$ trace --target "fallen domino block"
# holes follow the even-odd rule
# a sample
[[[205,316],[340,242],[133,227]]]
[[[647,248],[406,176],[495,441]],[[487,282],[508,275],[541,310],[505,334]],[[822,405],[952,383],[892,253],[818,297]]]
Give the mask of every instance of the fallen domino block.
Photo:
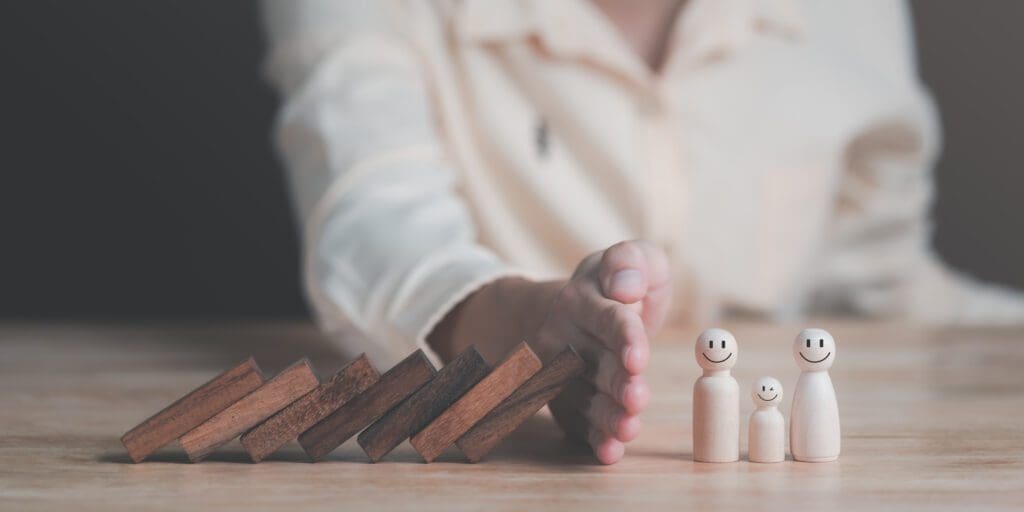
[[[524,341],[518,345],[497,367],[425,428],[411,438],[411,444],[426,462],[431,462],[448,447],[538,371],[543,364]]]
[[[289,441],[295,438],[363,392],[379,380],[380,375],[364,354],[345,366],[329,379],[314,390],[306,394],[242,436],[239,441],[255,463],[259,462]]]
[[[190,431],[262,385],[264,381],[262,373],[252,356],[234,367],[225,371],[144,421],[123,435],[121,441],[133,462],[140,462],[160,448]]]
[[[357,441],[372,461],[376,462],[406,439],[420,431],[485,376],[489,369],[487,363],[474,347],[469,347],[456,358],[442,368],[432,380],[361,433]]]
[[[433,378],[437,371],[421,350],[417,350],[381,376],[375,384],[299,436],[299,443],[313,460],[320,460],[347,440],[385,414],[393,407],[411,395]]]
[[[462,436],[455,443],[471,462],[478,462],[519,426],[560,393],[568,382],[582,374],[586,364],[572,347],[568,346],[513,393]]]
[[[179,440],[181,445],[192,462],[197,462],[220,446],[260,423],[283,408],[317,387],[319,383],[309,364],[308,360],[302,359],[247,395],[182,436]]]

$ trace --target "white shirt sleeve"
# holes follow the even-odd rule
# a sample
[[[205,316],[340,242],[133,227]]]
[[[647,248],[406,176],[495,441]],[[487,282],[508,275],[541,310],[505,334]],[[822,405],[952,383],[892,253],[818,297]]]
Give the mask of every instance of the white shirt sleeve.
[[[1018,323],[1024,320],[1024,294],[1003,287],[981,283],[944,265],[932,249],[929,213],[933,196],[933,168],[939,149],[939,123],[931,100],[917,76],[910,17],[906,4],[894,2],[886,4],[891,13],[877,16],[858,50],[878,65],[879,78],[890,81],[895,97],[891,118],[869,126],[849,144],[846,154],[846,171],[839,185],[835,216],[826,236],[823,266],[809,302],[818,310],[851,310],[861,313],[902,317],[934,323]]]
[[[336,335],[350,352],[365,351],[381,365],[397,361],[418,346],[433,354],[423,340],[445,313],[480,286],[513,272],[494,255],[476,243],[476,233],[466,206],[455,190],[454,174],[444,160],[428,98],[428,80],[408,38],[408,19],[390,2],[304,0],[264,4],[271,49],[267,72],[284,97],[275,137],[290,176],[291,191],[302,231],[306,293],[322,328]]]

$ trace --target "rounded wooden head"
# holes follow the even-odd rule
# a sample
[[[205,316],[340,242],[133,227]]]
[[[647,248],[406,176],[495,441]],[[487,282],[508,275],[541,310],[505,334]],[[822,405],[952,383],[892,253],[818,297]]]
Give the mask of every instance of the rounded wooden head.
[[[793,344],[793,356],[802,371],[820,371],[827,370],[831,367],[836,356],[836,345],[832,336],[825,329],[815,328],[807,328],[795,337]]]
[[[766,376],[759,379],[755,382],[751,390],[751,396],[755,405],[778,405],[783,400],[783,388],[780,382],[776,378]]]
[[[726,330],[717,328],[712,328],[704,331],[697,339],[695,343],[695,356],[700,368],[707,370],[723,370],[730,369],[735,365],[738,354],[738,345],[734,336]]]

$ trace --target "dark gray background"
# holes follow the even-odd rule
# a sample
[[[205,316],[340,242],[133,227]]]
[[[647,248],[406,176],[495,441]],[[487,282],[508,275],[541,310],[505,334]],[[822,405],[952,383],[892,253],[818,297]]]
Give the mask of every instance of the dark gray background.
[[[23,0],[0,3],[0,317],[17,318],[303,315],[307,312],[300,293],[296,236],[279,167],[268,140],[276,100],[259,73],[264,49],[253,1],[96,0],[92,2]],[[942,255],[957,267],[984,278],[1024,287],[1024,244],[1021,240],[1021,135],[1024,131],[1024,81],[1020,53],[1024,45],[1024,2],[1009,0],[980,2],[924,0],[914,2],[922,72],[941,106],[946,143],[939,169],[935,241]]]

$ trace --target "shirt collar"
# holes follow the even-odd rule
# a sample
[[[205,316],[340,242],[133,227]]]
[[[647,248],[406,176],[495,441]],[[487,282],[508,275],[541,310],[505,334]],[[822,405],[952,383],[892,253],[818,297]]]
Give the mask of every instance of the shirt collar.
[[[707,61],[734,53],[750,42],[754,35],[774,36],[786,40],[798,40],[804,35],[804,24],[799,5],[793,0],[690,0],[684,8],[677,22],[672,44],[674,51],[678,52],[678,58],[687,67],[695,66]]]
[[[614,32],[614,28],[588,0],[461,0],[454,3],[454,28],[457,39],[467,43],[501,44],[534,36],[545,50],[554,56],[564,58],[585,57],[589,61],[638,79],[646,79],[647,69]],[[690,68],[736,51],[749,42],[754,34],[761,33],[791,40],[799,39],[805,30],[798,0],[689,0],[679,13],[670,42],[666,72],[679,67]]]

